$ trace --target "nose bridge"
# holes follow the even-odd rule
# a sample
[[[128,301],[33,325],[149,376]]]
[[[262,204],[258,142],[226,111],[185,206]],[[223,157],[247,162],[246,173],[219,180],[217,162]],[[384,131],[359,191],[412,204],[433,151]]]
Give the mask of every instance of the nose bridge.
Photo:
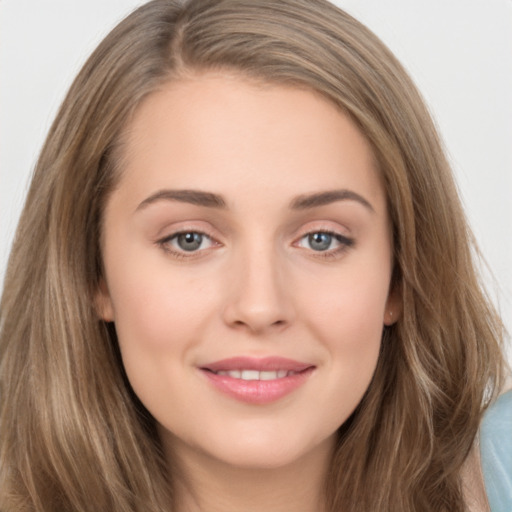
[[[286,271],[282,255],[270,241],[259,238],[251,240],[238,249],[232,263],[231,284],[226,307],[226,321],[230,324],[236,326],[244,326],[252,332],[260,332],[272,327],[285,326],[292,320],[293,309],[289,294]]]

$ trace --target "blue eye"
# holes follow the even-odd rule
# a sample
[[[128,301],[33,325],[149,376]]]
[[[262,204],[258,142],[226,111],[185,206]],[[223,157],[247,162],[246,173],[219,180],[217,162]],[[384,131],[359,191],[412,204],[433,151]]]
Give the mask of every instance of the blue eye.
[[[336,233],[332,233],[324,231],[319,231],[310,233],[302,237],[298,243],[299,247],[310,249],[316,252],[321,252],[332,251],[343,248],[348,247],[353,245],[353,240]]]
[[[319,233],[314,233],[307,235],[308,243],[311,248],[316,251],[323,251],[328,250],[331,246],[333,240],[333,236],[331,234],[322,232],[317,232]]]
[[[167,239],[164,243],[170,244],[175,249],[179,251],[190,252],[194,252],[199,250],[208,248],[212,246],[212,240],[206,235],[202,233],[190,231],[191,232],[186,232],[178,233]]]

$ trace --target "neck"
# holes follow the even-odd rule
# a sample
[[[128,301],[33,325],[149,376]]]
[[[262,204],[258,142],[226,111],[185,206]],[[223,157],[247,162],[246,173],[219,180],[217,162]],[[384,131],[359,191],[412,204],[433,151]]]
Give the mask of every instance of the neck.
[[[325,512],[325,482],[332,451],[332,442],[330,441],[323,446],[285,466],[268,468],[253,468],[234,466],[212,458],[206,454],[187,450],[187,454],[181,453],[180,447],[173,446],[173,468],[176,503],[176,511],[181,512],[260,512],[288,512],[292,510],[296,512]]]

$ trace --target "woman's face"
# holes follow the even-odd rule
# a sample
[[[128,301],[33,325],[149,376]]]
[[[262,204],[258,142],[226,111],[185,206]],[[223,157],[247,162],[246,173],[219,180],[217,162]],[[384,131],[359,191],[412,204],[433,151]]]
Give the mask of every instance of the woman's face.
[[[392,263],[392,244],[384,191],[369,145],[352,122],[332,104],[313,92],[284,86],[260,85],[234,76],[206,74],[170,84],[148,98],[137,111],[126,132],[121,180],[107,202],[102,243],[105,277],[96,301],[102,318],[115,323],[124,366],[133,390],[156,420],[166,449],[182,457],[204,457],[240,467],[278,467],[312,457],[326,458],[331,449],[335,433],[357,406],[370,383],[377,362],[383,326],[392,322],[390,313],[400,307],[389,292]]]

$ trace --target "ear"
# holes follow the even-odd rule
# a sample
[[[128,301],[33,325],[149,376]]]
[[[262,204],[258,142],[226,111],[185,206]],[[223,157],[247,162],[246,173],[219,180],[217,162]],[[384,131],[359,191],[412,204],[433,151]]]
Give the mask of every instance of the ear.
[[[96,292],[94,300],[95,302],[95,308],[98,315],[103,321],[108,322],[114,322],[114,311],[110,295],[107,284],[104,278],[100,278],[97,291]]]
[[[403,305],[402,298],[400,291],[400,287],[396,283],[391,286],[386,303],[384,314],[384,318],[383,322],[385,326],[390,326],[394,324],[401,317]]]

